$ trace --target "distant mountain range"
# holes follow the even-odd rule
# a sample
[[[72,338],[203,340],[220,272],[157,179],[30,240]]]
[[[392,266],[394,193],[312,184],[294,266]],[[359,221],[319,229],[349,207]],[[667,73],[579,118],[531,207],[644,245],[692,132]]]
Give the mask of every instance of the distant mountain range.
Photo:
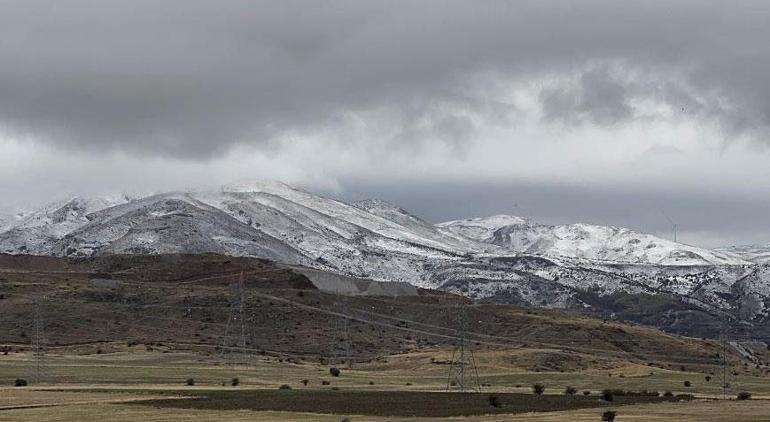
[[[551,307],[577,308],[615,315],[689,333],[698,332],[697,326],[716,324],[727,315],[745,324],[765,325],[770,307],[770,248],[748,247],[711,250],[681,244],[624,228],[582,224],[544,225],[523,218],[504,215],[431,224],[390,203],[375,199],[349,204],[309,193],[277,182],[246,182],[222,187],[216,192],[175,192],[143,197],[76,198],[0,220],[0,253],[74,257],[100,255],[216,252],[229,255],[261,257],[285,264],[305,266],[359,277],[390,281],[405,281],[417,286],[452,291],[483,300]],[[647,298],[656,298],[649,307],[640,303]]]

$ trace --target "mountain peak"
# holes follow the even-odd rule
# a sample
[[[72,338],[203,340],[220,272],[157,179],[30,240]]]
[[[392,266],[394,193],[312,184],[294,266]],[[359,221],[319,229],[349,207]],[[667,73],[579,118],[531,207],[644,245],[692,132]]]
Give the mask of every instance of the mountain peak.
[[[281,181],[273,180],[242,180],[222,186],[222,192],[241,193],[261,193],[280,194],[292,191],[297,191],[299,190]]]

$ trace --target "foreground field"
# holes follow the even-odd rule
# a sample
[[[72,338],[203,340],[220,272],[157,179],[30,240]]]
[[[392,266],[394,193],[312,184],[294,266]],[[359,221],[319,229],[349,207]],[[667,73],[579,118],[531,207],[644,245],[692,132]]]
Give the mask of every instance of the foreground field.
[[[481,394],[444,393],[447,366],[430,362],[446,355],[448,351],[437,350],[388,357],[344,372],[338,377],[331,377],[327,367],[314,363],[294,363],[279,359],[261,357],[246,365],[229,366],[192,354],[131,351],[117,353],[79,356],[53,356],[47,362],[48,383],[19,388],[12,386],[14,379],[29,375],[32,362],[29,355],[16,353],[0,357],[0,421],[102,421],[108,414],[111,421],[171,421],[194,420],[305,421],[337,421],[347,416],[351,421],[420,421],[443,420],[483,421],[598,421],[606,409],[618,411],[618,421],[770,421],[770,383],[766,377],[741,376],[737,387],[752,392],[753,400],[713,400],[719,395],[718,380],[706,381],[704,373],[655,368],[619,363],[611,368],[571,372],[532,372],[519,369],[507,359],[513,352],[490,351],[479,353],[480,380],[485,386]],[[638,391],[644,390],[694,395],[694,399],[618,396],[611,402],[600,400],[600,391],[605,388]],[[533,383],[542,383],[547,389],[542,397],[530,393]],[[568,384],[579,390],[575,396],[562,394]],[[497,405],[490,404],[490,396],[497,396]],[[194,386],[186,386],[188,378],[193,378]],[[232,378],[238,378],[238,386],[232,386]],[[683,386],[688,379],[691,387]]]

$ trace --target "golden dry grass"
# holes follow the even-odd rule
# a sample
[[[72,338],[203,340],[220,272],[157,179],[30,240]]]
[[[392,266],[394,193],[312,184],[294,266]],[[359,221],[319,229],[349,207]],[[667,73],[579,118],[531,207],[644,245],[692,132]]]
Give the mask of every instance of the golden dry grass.
[[[235,421],[337,421],[337,416],[278,412],[229,411],[156,408],[152,406],[124,404],[120,401],[170,396],[163,391],[208,388],[273,388],[286,383],[294,388],[337,388],[359,390],[444,390],[447,366],[430,362],[449,358],[446,351],[430,351],[390,356],[381,361],[360,365],[337,378],[329,377],[328,368],[314,363],[288,363],[269,358],[256,359],[253,366],[228,366],[193,354],[134,351],[111,354],[78,356],[51,356],[49,372],[58,382],[50,386],[10,387],[12,379],[29,373],[29,357],[21,354],[0,357],[0,377],[6,386],[0,387],[0,407],[37,405],[54,406],[0,411],[0,421],[92,421],[109,419],[113,422],[140,420],[144,422],[190,420],[203,421],[228,419]],[[718,376],[706,383],[704,373],[650,368],[643,365],[609,361],[588,370],[572,372],[526,372],[513,356],[527,355],[527,350],[482,352],[478,354],[482,382],[491,384],[487,391],[512,392],[528,392],[534,382],[546,384],[546,394],[561,394],[567,385],[595,393],[604,388],[685,392],[711,397],[719,392]],[[665,403],[617,407],[619,421],[722,421],[727,422],[770,421],[770,400],[761,400],[770,397],[770,378],[740,375],[737,380],[739,389],[753,392],[755,399],[743,402],[700,400],[688,403]],[[434,420],[483,421],[599,421],[602,408],[533,414],[440,419],[416,419],[369,417],[349,415],[353,421],[384,421],[407,420],[428,422]],[[53,391],[85,389],[120,389],[120,393],[84,391]],[[186,387],[183,382],[190,377],[196,379],[196,387]],[[241,386],[231,387],[228,382],[234,377],[240,378]],[[332,386],[321,387],[321,380],[331,380]],[[692,381],[692,388],[683,387],[684,380]],[[308,387],[302,386],[302,379],[309,379]],[[126,394],[126,389],[135,389],[138,393]]]

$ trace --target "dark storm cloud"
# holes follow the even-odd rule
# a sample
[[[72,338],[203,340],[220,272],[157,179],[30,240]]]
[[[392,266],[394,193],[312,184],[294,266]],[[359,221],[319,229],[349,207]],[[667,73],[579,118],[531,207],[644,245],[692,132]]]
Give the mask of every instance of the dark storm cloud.
[[[638,117],[629,99],[641,95],[637,83],[591,67],[591,63],[620,63],[616,70],[661,76],[644,83],[656,85],[656,97],[675,107],[693,110],[698,118],[715,118],[730,132],[763,136],[770,121],[770,4],[763,1],[706,2],[702,1],[631,2],[603,1],[427,1],[413,2],[197,0],[72,1],[0,0],[0,128],[20,139],[34,139],[87,150],[122,150],[182,157],[214,156],[239,143],[264,143],[283,133],[329,126],[340,114],[385,108],[401,114],[398,142],[410,142],[433,136],[461,145],[476,133],[474,114],[490,119],[504,119],[509,108],[485,102],[484,93],[468,92],[467,80],[482,71],[497,75],[504,81],[519,81],[545,74],[579,74],[579,88],[548,88],[541,96],[546,116],[569,122],[585,120],[608,124]],[[427,108],[443,105],[442,113],[411,113],[401,107],[416,100]]]

